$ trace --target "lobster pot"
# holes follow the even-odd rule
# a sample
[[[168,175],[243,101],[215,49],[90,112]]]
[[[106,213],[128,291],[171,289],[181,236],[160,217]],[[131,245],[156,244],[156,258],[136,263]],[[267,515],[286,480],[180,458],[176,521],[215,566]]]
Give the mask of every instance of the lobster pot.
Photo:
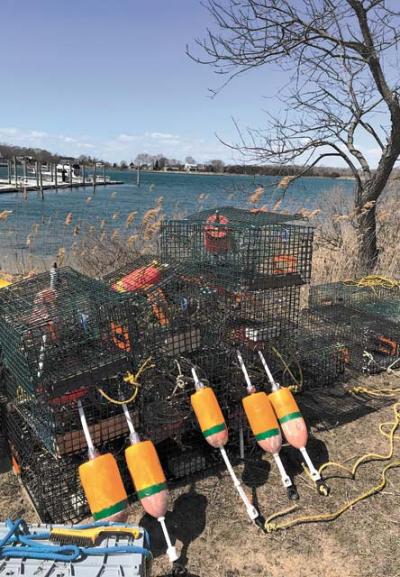
[[[14,472],[18,475],[30,498],[42,522],[61,523],[71,522],[76,523],[90,515],[89,508],[80,483],[78,471],[79,466],[87,461],[87,450],[73,455],[56,458],[48,452],[12,405],[8,405],[7,414],[7,428],[11,458]],[[98,446],[100,452],[110,451],[117,457],[119,467],[122,473],[125,487],[129,495],[133,495],[133,489],[128,472],[124,464],[123,454],[124,442],[117,441]]]
[[[310,293],[310,313],[316,318],[318,317],[323,325],[334,326],[339,339],[345,348],[345,361],[351,369],[367,373],[376,373],[384,370],[396,362],[400,355],[400,324],[388,316],[370,312],[366,309],[362,310],[361,304],[357,304],[355,308],[348,300],[342,301],[336,297],[332,287],[329,288],[329,298],[316,297],[324,292],[323,287],[318,287]]]
[[[58,396],[95,383],[107,377],[130,368],[138,353],[138,335],[133,313],[128,307],[133,305],[129,303],[121,303],[105,285],[66,267],[59,269],[53,288],[50,287],[50,276],[47,272],[16,283],[2,290],[2,302],[0,314],[0,346],[3,350],[4,364],[21,388],[28,394],[42,394]]]
[[[221,327],[225,313],[216,291],[204,283],[199,275],[194,275],[183,266],[168,263],[150,255],[146,255],[105,277],[104,281],[118,296],[121,302],[133,303],[134,321],[138,323],[139,337],[142,346],[141,353],[145,359],[150,355],[156,358],[162,356],[171,357],[190,354],[218,343]]]
[[[160,258],[170,261],[188,262],[194,266],[199,274],[214,277],[225,286],[233,288],[244,286],[251,289],[270,288],[292,285],[299,285],[309,282],[311,271],[313,228],[298,215],[288,215],[259,211],[251,211],[229,207],[222,207],[197,213],[184,220],[172,220],[164,221],[161,226],[159,245]]]
[[[322,347],[321,346],[314,349],[307,349],[303,346],[298,353],[299,363],[301,367],[303,375],[303,389],[308,388],[320,387],[322,386],[327,387],[336,385],[339,379],[343,376],[346,364],[347,354],[347,347],[343,344],[338,343]]]
[[[240,396],[237,392],[230,372],[235,369],[230,361],[234,351],[216,348],[203,351],[203,353],[185,357],[181,356],[175,359],[161,358],[156,366],[144,372],[141,379],[140,416],[138,428],[141,438],[153,440],[166,476],[168,480],[181,479],[206,470],[220,463],[218,455],[204,440],[195,416],[192,410],[190,398],[194,391],[190,368],[196,366],[199,376],[205,385],[212,385],[216,394],[230,431],[228,447],[238,452],[239,442],[239,430],[242,417]]]
[[[400,291],[398,287],[364,286],[358,286],[354,283],[348,283],[338,282],[312,286],[310,290],[309,301],[310,309],[323,311],[325,307],[339,306],[353,309],[358,311],[385,317],[394,322],[400,322]]]
[[[272,339],[283,339],[292,340],[297,330],[300,310],[300,287],[294,286],[268,290],[231,293],[226,298],[228,311],[226,326],[226,338],[228,342],[239,345],[243,344],[249,347],[257,346]]]
[[[86,448],[86,442],[82,429],[78,411],[77,400],[81,400],[89,426],[91,436],[96,446],[118,439],[125,439],[129,433],[126,420],[121,410],[120,406],[113,404],[103,397],[100,391],[105,392],[109,397],[117,399],[123,398],[128,399],[132,394],[132,388],[124,382],[120,375],[99,382],[97,387],[82,387],[70,393],[63,394],[57,398],[34,394],[26,393],[11,376],[7,375],[6,381],[9,397],[13,399],[15,409],[28,425],[32,433],[38,440],[56,458],[83,452]],[[130,410],[133,421],[137,425],[139,417],[137,406],[133,404]]]

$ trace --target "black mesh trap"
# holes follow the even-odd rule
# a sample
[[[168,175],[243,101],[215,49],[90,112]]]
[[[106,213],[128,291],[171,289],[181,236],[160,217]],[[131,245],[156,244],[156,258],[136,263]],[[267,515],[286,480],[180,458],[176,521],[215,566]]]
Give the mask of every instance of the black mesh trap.
[[[397,286],[390,287],[384,286],[359,286],[356,281],[349,283],[343,282],[331,283],[313,286],[310,289],[309,304],[311,308],[316,308],[334,305],[340,305],[360,311],[386,317],[393,322],[400,322],[400,288]]]
[[[56,459],[45,449],[19,414],[10,404],[7,413],[7,427],[11,457],[14,471],[18,474],[42,522],[51,523],[59,523],[78,522],[91,514],[79,481],[78,467],[87,460],[87,451],[74,455],[66,456]],[[130,497],[134,492],[124,460],[125,441],[117,441],[96,446],[100,453],[111,452],[117,460],[127,493]]]
[[[227,311],[225,339],[230,343],[239,346],[244,344],[251,348],[273,339],[286,339],[291,340],[298,324],[300,304],[300,287],[287,287],[278,289],[237,292],[233,293],[227,293],[221,297],[226,304]]]
[[[134,315],[139,328],[143,357],[151,355],[155,358],[162,356],[173,356],[183,354],[190,354],[204,347],[217,343],[225,313],[217,294],[213,288],[205,285],[199,277],[189,273],[184,266],[162,262],[149,255],[138,258],[130,264],[107,276],[105,280],[119,295],[122,302],[135,303]]]
[[[326,290],[324,286],[313,288],[310,299],[310,309],[314,315],[321,317],[327,325],[334,325],[338,337],[345,347],[345,354],[348,365],[355,370],[370,373],[375,373],[386,369],[391,366],[398,366],[397,362],[400,357],[400,323],[395,322],[385,315],[371,313],[366,310],[359,310],[352,305],[353,301],[346,289],[342,292],[342,287],[338,289],[330,284]],[[355,305],[361,309],[362,305]]]
[[[194,383],[191,373],[191,367],[196,367],[198,375],[205,385],[210,385],[216,394],[230,431],[229,447],[234,451],[238,451],[239,442],[238,438],[239,430],[243,423],[243,415],[241,405],[241,397],[237,390],[237,383],[231,373],[236,369],[231,363],[231,351],[213,349],[187,357],[179,356],[173,359],[165,359],[143,374],[139,430],[144,438],[150,438],[156,443],[159,454],[169,479],[176,479],[204,471],[221,463],[219,452],[208,445],[201,432],[191,407],[190,397],[195,391]]]
[[[301,312],[296,342],[297,357],[301,366],[304,389],[322,386],[332,386],[342,378],[346,366],[350,361],[347,340],[343,338],[343,333],[338,326],[306,309]]]
[[[135,389],[123,380],[125,375],[121,374],[97,383],[96,387],[82,387],[59,397],[46,397],[45,395],[29,394],[19,387],[11,375],[7,375],[6,381],[8,394],[13,400],[13,404],[16,410],[23,418],[39,442],[53,455],[57,458],[83,452],[86,448],[86,444],[80,421],[77,402],[81,401],[88,423],[90,432],[95,445],[100,445],[106,442],[128,437],[129,432],[124,414],[120,405],[112,403],[109,399],[119,402],[132,398]],[[133,422],[137,426],[139,418],[138,404],[129,405]]]
[[[29,394],[52,394],[56,396],[101,381],[106,377],[131,367],[138,349],[138,336],[133,313],[127,309],[133,303],[121,303],[104,284],[68,268],[60,268],[53,278],[47,272],[16,283],[2,290],[2,303],[0,315],[0,345],[3,349],[4,363],[17,382]]]
[[[174,220],[164,221],[161,226],[159,247],[161,258],[168,261],[191,262],[199,274],[213,276],[234,288],[240,285],[250,288],[272,288],[291,285],[300,285],[309,281],[311,272],[313,229],[310,225],[294,216],[260,211],[253,212],[229,207],[223,207],[192,215],[184,220]]]

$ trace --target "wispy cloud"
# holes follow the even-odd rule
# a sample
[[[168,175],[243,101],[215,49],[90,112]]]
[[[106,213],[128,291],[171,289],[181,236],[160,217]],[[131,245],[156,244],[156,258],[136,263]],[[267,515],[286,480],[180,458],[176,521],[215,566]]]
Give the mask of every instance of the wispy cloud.
[[[14,127],[0,127],[0,142],[22,146],[44,148],[59,154],[75,156],[82,154],[88,154],[111,161],[132,160],[140,153],[145,152],[152,154],[163,154],[168,157],[184,160],[185,156],[193,156],[198,162],[204,162],[214,158],[220,158],[226,161],[232,161],[230,151],[215,139],[208,141],[202,139],[190,138],[177,134],[160,131],[131,133],[120,133],[108,139],[90,137],[86,135],[56,134],[38,130],[25,130]]]

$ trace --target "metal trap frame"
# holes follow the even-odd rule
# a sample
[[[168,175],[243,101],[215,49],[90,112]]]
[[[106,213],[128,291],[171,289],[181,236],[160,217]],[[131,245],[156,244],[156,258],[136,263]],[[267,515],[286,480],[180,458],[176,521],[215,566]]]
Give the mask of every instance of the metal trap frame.
[[[214,277],[235,289],[239,284],[251,289],[272,288],[283,286],[299,285],[309,282],[311,273],[313,229],[304,219],[300,220],[299,215],[286,215],[261,211],[250,211],[225,206],[193,214],[182,220],[166,220],[161,225],[159,243],[159,252],[162,259],[174,262],[191,262],[196,268],[198,273],[208,277]]]
[[[316,316],[320,316],[327,324],[334,325],[338,335],[346,350],[346,363],[354,370],[372,374],[384,370],[400,361],[400,323],[390,321],[387,317],[357,310],[342,304],[335,303],[328,305],[314,306],[311,310]]]
[[[129,264],[106,276],[104,280],[118,295],[121,301],[134,304],[135,321],[138,325],[142,356],[145,358],[150,355],[171,357],[183,354],[190,354],[208,345],[218,342],[220,327],[225,314],[215,290],[205,285],[200,278],[189,274],[184,266],[177,264],[171,264],[161,261],[152,255],[143,255]]]
[[[5,365],[21,387],[29,394],[43,394],[58,396],[84,386],[88,386],[122,370],[130,368],[137,354],[138,335],[132,310],[128,310],[129,303],[123,303],[102,283],[79,273],[65,266],[52,275],[44,273],[13,284],[2,290],[2,299],[0,315],[0,345],[3,351]]]
[[[61,458],[56,458],[48,452],[15,408],[9,403],[7,410],[7,428],[10,452],[14,471],[25,488],[42,522],[54,523],[78,522],[91,515],[79,480],[78,467],[87,460],[87,450],[73,455],[65,455]],[[134,495],[134,490],[124,460],[125,439],[96,446],[101,454],[110,451],[117,459],[118,463],[128,495]]]
[[[111,402],[103,396],[103,392],[110,398],[118,401],[132,397],[133,388],[124,381],[124,375],[120,374],[101,382],[96,386],[84,387],[55,399],[47,398],[43,395],[26,394],[11,375],[7,375],[6,381],[9,398],[13,399],[13,406],[25,421],[39,442],[56,458],[72,455],[86,450],[86,443],[79,416],[77,401],[80,400],[83,406],[92,438],[96,445],[122,438],[127,438],[129,432],[125,417],[120,406]],[[138,423],[139,417],[137,407],[132,406],[131,415],[134,424]]]
[[[341,305],[358,311],[386,317],[393,322],[400,322],[400,288],[397,286],[390,287],[382,286],[359,286],[355,280],[354,282],[340,282],[311,286],[309,300],[310,307],[314,308],[335,305]]]
[[[345,367],[349,362],[348,346],[342,332],[338,326],[314,314],[308,309],[302,309],[296,339],[297,356],[303,373],[303,388],[327,387],[332,386],[344,376]]]

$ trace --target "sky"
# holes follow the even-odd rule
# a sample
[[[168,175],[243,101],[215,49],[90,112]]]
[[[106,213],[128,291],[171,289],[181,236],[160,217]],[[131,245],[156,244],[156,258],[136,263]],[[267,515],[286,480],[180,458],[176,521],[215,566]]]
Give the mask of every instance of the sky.
[[[261,127],[266,111],[278,112],[280,105],[276,96],[286,79],[283,72],[269,68],[253,71],[237,78],[212,99],[210,89],[218,88],[223,80],[211,67],[198,64],[185,55],[187,45],[196,50],[195,39],[203,37],[206,29],[212,22],[209,14],[198,0],[1,0],[1,23],[0,48],[1,57],[0,142],[25,146],[41,147],[65,155],[77,156],[85,154],[111,161],[130,161],[143,152],[181,159],[189,155],[200,163],[217,157],[231,163],[238,159],[218,138],[231,143],[238,141],[233,118],[243,127]]]

